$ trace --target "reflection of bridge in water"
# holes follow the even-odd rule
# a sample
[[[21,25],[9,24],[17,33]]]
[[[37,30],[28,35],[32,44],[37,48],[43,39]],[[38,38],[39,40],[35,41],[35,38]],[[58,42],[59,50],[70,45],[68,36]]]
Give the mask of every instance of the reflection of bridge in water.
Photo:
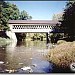
[[[42,33],[46,33],[47,37],[47,42],[49,39],[48,38],[48,34],[53,31],[54,26],[58,23],[60,23],[58,21],[48,20],[9,20],[9,26],[12,32],[19,33],[26,33],[24,32],[29,33],[36,33],[41,32]]]

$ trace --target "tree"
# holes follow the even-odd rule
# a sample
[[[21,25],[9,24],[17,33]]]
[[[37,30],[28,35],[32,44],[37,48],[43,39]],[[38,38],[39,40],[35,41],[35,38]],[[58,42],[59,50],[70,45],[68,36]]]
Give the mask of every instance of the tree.
[[[31,15],[30,17],[29,14],[24,10],[22,11],[21,12],[19,18],[21,20],[23,20],[32,19]]]
[[[53,15],[52,20],[62,20],[62,18],[63,12],[56,14]]]
[[[9,3],[10,10],[9,8],[11,15],[10,13],[9,19],[11,20],[15,20],[19,19],[19,15],[20,13],[18,7],[16,5],[12,4]]]
[[[16,5],[12,4],[8,2],[0,1],[0,29],[3,30],[8,30],[9,29],[8,25],[8,21],[9,19],[13,20],[17,20],[19,17],[19,10]]]
[[[53,30],[51,36],[50,34],[51,42],[52,43],[57,43],[58,40],[62,38],[63,38],[63,32],[60,27],[60,24],[58,23],[57,22],[56,26],[53,27]],[[54,14],[52,20],[61,21],[62,19],[63,12],[56,14]]]
[[[64,11],[63,18],[61,22],[61,29],[64,31],[65,35],[66,37],[67,35],[68,41],[72,41],[75,40],[75,1],[69,1],[66,5],[66,9]]]
[[[6,7],[6,3],[4,1],[0,1],[0,30],[3,30],[7,25],[6,26],[7,22],[7,18],[6,20],[7,16],[2,12],[4,12],[4,8],[3,10],[5,4]]]
[[[21,11],[21,14],[18,8],[15,4],[12,4],[8,2],[2,1],[0,1],[0,30],[6,30],[4,31],[9,30],[8,24],[8,20],[19,20],[17,19],[23,20],[32,19],[32,16],[29,16],[29,15],[25,10]]]

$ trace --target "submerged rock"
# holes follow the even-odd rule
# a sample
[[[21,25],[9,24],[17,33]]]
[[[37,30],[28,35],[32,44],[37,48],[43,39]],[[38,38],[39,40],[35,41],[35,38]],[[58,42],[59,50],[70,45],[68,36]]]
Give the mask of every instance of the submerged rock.
[[[4,64],[4,62],[2,61],[0,61],[0,64]]]
[[[29,58],[32,60],[34,58]]]
[[[21,69],[27,72],[33,72],[32,68],[29,66],[25,66],[22,68]]]
[[[23,65],[23,63],[19,63],[19,65]]]
[[[6,69],[5,72],[10,73],[15,73],[17,70],[12,69],[14,70],[10,70]]]

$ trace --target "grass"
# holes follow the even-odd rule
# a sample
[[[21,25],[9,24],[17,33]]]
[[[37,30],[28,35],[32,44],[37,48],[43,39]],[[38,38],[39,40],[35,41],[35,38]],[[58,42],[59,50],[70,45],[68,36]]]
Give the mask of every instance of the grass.
[[[56,44],[58,45],[54,48],[52,50],[51,48],[47,56],[48,61],[50,61],[54,63],[56,65],[63,68],[70,67],[70,64],[73,62],[75,62],[75,41],[71,42],[60,41]]]

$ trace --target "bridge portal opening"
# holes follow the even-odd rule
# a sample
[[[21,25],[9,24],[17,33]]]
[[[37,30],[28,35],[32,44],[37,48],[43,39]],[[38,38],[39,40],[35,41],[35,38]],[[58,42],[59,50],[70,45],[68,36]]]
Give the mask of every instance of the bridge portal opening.
[[[37,40],[44,41],[48,40],[49,41],[48,37],[49,37],[48,33],[15,33],[17,37],[18,42],[19,41],[30,40],[34,41]]]

